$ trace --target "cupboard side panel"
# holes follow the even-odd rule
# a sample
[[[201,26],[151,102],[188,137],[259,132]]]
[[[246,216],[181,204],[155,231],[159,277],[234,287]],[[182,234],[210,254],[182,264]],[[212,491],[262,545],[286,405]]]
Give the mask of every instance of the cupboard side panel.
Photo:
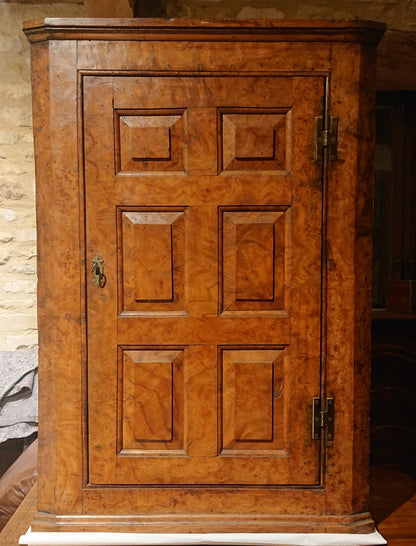
[[[335,438],[333,443],[328,445],[326,465],[326,486],[328,494],[327,510],[331,513],[359,513],[367,510],[368,491],[366,483],[368,468],[368,429],[370,313],[371,265],[371,205],[372,131],[370,122],[360,122],[360,117],[369,114],[369,103],[361,105],[364,89],[369,93],[369,75],[360,81],[363,67],[366,62],[361,60],[361,44],[335,44],[333,48],[333,69],[331,78],[330,107],[331,115],[339,117],[338,134],[338,162],[329,164],[328,199],[328,301],[327,312],[328,329],[327,340],[327,396],[335,396]]]
[[[33,120],[34,146],[37,152],[35,156],[36,186],[37,246],[37,273],[38,277],[37,304],[39,348],[39,389],[42,394],[39,398],[38,406],[39,412],[39,434],[37,492],[39,505],[43,511],[52,511],[54,506],[54,496],[53,485],[56,481],[56,414],[50,411],[56,397],[55,380],[55,370],[53,364],[53,353],[47,351],[49,323],[49,312],[52,302],[46,298],[48,291],[48,285],[46,278],[48,268],[46,252],[46,236],[48,229],[47,220],[50,219],[46,213],[48,196],[45,190],[46,180],[42,180],[42,172],[47,179],[46,173],[51,160],[50,128],[49,57],[48,44],[33,44],[31,52]],[[43,151],[38,153],[38,149]]]
[[[83,266],[80,262],[80,232],[78,171],[76,42],[51,42],[33,47],[33,110],[36,153],[36,176],[38,251],[38,301],[40,401],[39,415],[40,429],[39,437],[38,510],[56,513],[81,513],[82,445],[81,339],[82,321],[80,276]]]
[[[328,230],[327,313],[327,343],[326,396],[334,396],[336,405],[335,428],[334,443],[327,445],[326,456],[326,474],[325,481],[328,497],[328,513],[347,513],[351,511],[351,501],[353,473],[353,419],[352,410],[354,399],[353,381],[354,355],[355,284],[354,273],[354,246],[355,234],[357,157],[358,149],[358,110],[357,105],[359,81],[359,47],[355,44],[348,47],[333,45],[333,70],[331,76],[330,103],[329,107],[331,115],[339,117],[338,130],[338,160],[328,166],[328,207],[327,212]]]
[[[359,127],[358,132],[363,138],[358,152],[357,201],[355,261],[355,293],[356,303],[355,336],[354,412],[355,425],[354,430],[354,449],[353,510],[357,512],[368,508],[369,487],[370,415],[371,369],[370,359],[371,347],[372,269],[373,191],[375,132],[375,111],[376,95],[374,83],[376,79],[376,49],[362,45],[362,52],[360,70],[361,82],[359,94]]]

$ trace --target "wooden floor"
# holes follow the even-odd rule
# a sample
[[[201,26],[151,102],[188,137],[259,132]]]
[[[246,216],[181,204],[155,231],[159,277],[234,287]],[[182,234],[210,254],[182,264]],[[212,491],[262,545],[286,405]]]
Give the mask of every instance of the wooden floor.
[[[36,510],[36,497],[37,489],[35,484],[23,501],[13,516],[9,521],[0,534],[0,546],[17,546],[19,537],[27,531],[30,525]]]
[[[416,546],[416,482],[409,477],[405,472],[398,468],[392,467],[372,467],[370,482],[371,486],[370,509],[379,531],[388,542],[388,546]]]
[[[374,467],[371,473],[371,487],[370,508],[377,525],[379,531],[388,542],[388,546],[416,546],[416,483],[404,472],[398,468]],[[27,531],[35,512],[36,506],[36,484],[24,500],[12,518],[0,534],[0,546],[17,546],[19,537]]]

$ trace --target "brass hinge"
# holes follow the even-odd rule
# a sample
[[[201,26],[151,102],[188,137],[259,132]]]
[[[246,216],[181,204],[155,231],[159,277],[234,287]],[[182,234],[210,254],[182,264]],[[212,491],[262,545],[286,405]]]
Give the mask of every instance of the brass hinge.
[[[329,161],[337,161],[337,144],[338,122],[338,118],[330,115],[326,128],[324,125],[324,118],[320,116],[316,118],[316,161],[322,161],[324,148],[328,149]]]
[[[317,397],[313,397],[312,418],[312,439],[317,440],[321,438],[325,439],[328,441],[334,441],[334,398],[330,397],[325,399],[325,404],[322,408],[321,398]]]

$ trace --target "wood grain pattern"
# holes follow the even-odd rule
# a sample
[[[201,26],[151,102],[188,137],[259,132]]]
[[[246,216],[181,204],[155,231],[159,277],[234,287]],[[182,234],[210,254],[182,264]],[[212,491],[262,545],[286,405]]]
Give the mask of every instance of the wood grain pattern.
[[[252,450],[256,453],[272,450],[280,450],[283,454],[285,447],[284,413],[284,358],[282,350],[255,350],[248,348],[246,349],[223,350],[221,354],[221,390],[220,395],[222,406],[221,410],[222,422],[221,454],[229,454],[241,451]]]
[[[186,161],[187,142],[185,138],[186,126],[186,115],[184,111],[158,110],[148,111],[150,110],[115,110],[116,138],[116,172],[161,172],[170,171],[183,172]]]
[[[36,482],[24,498],[14,514],[0,533],[0,546],[17,546],[19,543],[19,537],[26,533],[31,524],[36,513],[37,495],[37,486]]]
[[[236,299],[240,301],[249,300],[272,300],[274,296],[274,231],[273,226],[261,224],[253,225],[241,224],[236,227],[236,238],[237,242],[236,261],[238,265],[236,279]],[[262,264],[261,269],[258,264]]]
[[[127,349],[120,351],[121,358],[119,384],[120,396],[119,417],[118,415],[120,437],[118,443],[119,452],[126,454],[130,449],[136,452],[175,450],[183,449],[184,390],[183,369],[183,351],[163,350]]]
[[[291,110],[291,132],[307,123],[311,133],[314,127],[305,112],[320,113],[323,79],[266,77],[252,78],[218,77],[140,77],[114,78],[87,76],[84,88],[84,122],[86,138],[86,185],[87,245],[106,256],[107,283],[116,283],[124,295],[135,292],[137,314],[126,309],[118,317],[113,315],[116,292],[104,290],[105,299],[92,290],[88,296],[89,375],[93,386],[100,374],[101,391],[89,392],[90,438],[90,481],[95,484],[117,483],[124,484],[254,484],[275,483],[318,484],[319,452],[314,444],[304,445],[304,415],[291,408],[307,408],[314,393],[319,390],[320,268],[320,216],[308,218],[307,223],[316,231],[299,253],[297,240],[292,244],[293,233],[302,228],[306,202],[321,210],[321,189],[309,193],[307,200],[293,204],[300,220],[291,219],[290,230],[287,209],[273,200],[274,187],[301,185],[297,176],[304,170],[317,172],[317,165],[310,165],[305,138],[298,138],[299,160],[291,159],[293,170],[290,176],[279,170],[274,177],[258,172],[252,178],[248,207],[223,208],[212,188],[223,186],[222,175],[218,173],[217,119],[220,106],[238,104],[245,112],[250,104],[261,107],[276,105],[274,111],[282,111],[279,101]],[[204,413],[189,413],[187,409],[196,390],[210,377],[214,385],[217,381],[217,348],[220,343],[241,345],[248,339],[253,350],[273,338],[273,344],[290,345],[296,331],[283,308],[286,283],[294,286],[298,271],[308,267],[308,303],[305,298],[306,284],[298,284],[294,292],[303,301],[298,313],[309,321],[310,365],[302,370],[303,357],[297,357],[293,346],[288,384],[299,384],[301,374],[303,387],[292,389],[292,405],[284,414],[288,453],[282,449],[282,432],[276,429],[276,443],[263,450],[262,461],[251,461],[249,445],[235,457],[218,458],[218,407],[205,389],[201,391]],[[121,456],[114,456],[114,436],[115,394],[103,400],[102,392],[116,393],[119,388],[114,368],[117,346],[139,345],[187,345],[184,374],[193,379],[184,396],[186,457],[171,455],[141,457],[139,466],[133,452],[123,452]],[[137,104],[153,111],[163,105],[170,110],[185,106],[190,143],[188,157],[191,180],[178,180],[175,191],[161,195],[163,206],[159,209],[134,209],[141,196],[141,176],[131,185],[125,184],[126,177],[117,176],[118,184],[114,184],[114,171],[109,168],[114,153],[112,135],[114,108],[133,111]],[[173,325],[159,293],[165,295],[168,307],[172,249],[165,226],[183,222],[184,213],[168,211],[168,201],[176,209],[187,210],[185,252],[179,253],[183,264],[185,293],[189,295],[186,315],[178,317]],[[235,306],[224,307],[232,316],[218,316],[219,296],[218,278],[223,270],[224,302],[231,290]],[[126,225],[122,238],[115,239],[113,209],[130,209],[121,216]],[[203,198],[182,201],[181,192],[196,179],[199,183]],[[101,346],[102,316],[107,316],[108,334],[112,340],[106,350]],[[116,250],[117,242],[123,245],[122,279],[117,279]],[[147,199],[165,185],[165,176],[158,182],[152,178]],[[299,82],[303,81],[302,92],[290,107],[286,106]],[[106,143],[98,150],[94,144],[100,134]],[[212,430],[212,434],[192,436],[198,429]],[[235,202],[234,189],[230,183],[227,196]],[[205,376],[197,374],[202,362],[206,369]],[[137,233],[137,226],[146,225],[146,232]],[[261,86],[262,92],[257,94],[249,87]],[[282,429],[283,412],[275,424]],[[222,237],[222,259],[217,244]],[[310,466],[304,466],[302,456],[310,460]],[[135,280],[144,285],[139,292]],[[144,301],[143,294],[156,301]],[[273,323],[274,328],[268,335],[267,330]],[[304,94],[310,97],[304,106]],[[270,320],[274,314],[282,320]],[[103,375],[103,360],[107,369]]]
[[[33,45],[34,114],[37,155],[40,270],[40,372],[42,385],[39,487],[39,511],[34,522],[34,529],[156,531],[370,531],[375,528],[367,510],[368,383],[369,267],[372,125],[374,46],[383,31],[380,25],[360,22],[334,23],[281,21],[213,22],[52,20],[25,26]],[[339,160],[333,164],[314,162],[315,117],[320,115],[325,112],[339,117]],[[335,441],[310,440],[310,399],[320,394],[336,398]],[[99,290],[90,281],[91,259],[98,253],[103,256],[107,285]],[[65,290],[55,282],[65,264]]]
[[[328,72],[330,65],[330,48],[324,48],[318,43],[310,42],[306,48],[298,43],[273,41],[266,43],[251,41],[250,46],[237,41],[233,43],[230,34],[230,41],[210,42],[209,49],[204,41],[186,41],[186,50],[182,47],[167,47],[163,41],[131,41],[127,50],[123,42],[111,41],[106,44],[94,41],[87,44],[82,40],[78,40],[78,69],[88,71],[93,66],[98,70],[130,73],[133,66],[135,71],[143,73],[150,70],[167,72],[174,71],[188,73],[193,71],[199,73],[228,73],[230,69],[229,57],[233,55],[232,70],[236,73],[246,74],[250,73],[263,74],[267,71],[283,74],[293,71],[323,74]],[[262,69],[259,73],[259,65]],[[245,53],[249,50],[250,54]]]
[[[348,435],[348,441],[334,441],[333,449],[328,454],[328,464],[330,469],[334,459],[339,460],[342,477],[328,482],[328,487],[334,494],[331,498],[331,508],[345,513],[367,503],[368,495],[369,421],[368,417],[370,381],[370,342],[371,298],[370,281],[372,206],[371,202],[372,184],[369,177],[373,167],[370,159],[373,148],[373,117],[374,96],[367,93],[374,68],[373,52],[355,44],[351,52],[362,55],[362,62],[370,64],[360,87],[353,84],[362,69],[352,57],[345,57],[347,46],[339,44],[334,46],[337,56],[333,63],[333,73],[348,79],[348,85],[335,84],[331,90],[331,110],[342,120],[338,135],[341,139],[338,151],[340,160],[347,170],[343,169],[338,161],[331,170],[329,182],[337,179],[337,183],[328,196],[328,228],[338,242],[345,238],[343,246],[328,246],[328,320],[333,317],[327,337],[327,361],[326,365],[327,393],[339,392],[341,404],[337,406],[337,412],[343,416],[338,425],[339,433]],[[347,172],[356,172],[354,191],[346,192]],[[344,207],[354,210],[354,214],[340,219]],[[363,136],[363,141],[357,138],[358,134]],[[343,288],[342,294],[339,289],[341,283]],[[346,342],[339,344],[341,337]],[[335,312],[341,307],[342,313]]]
[[[145,441],[149,440],[169,442],[172,438],[172,388],[173,384],[172,369],[171,363],[160,362],[144,363],[140,365],[139,378],[135,375],[133,387],[133,392],[127,396],[134,398],[135,402],[133,421],[134,421],[133,432],[134,439],[138,441]]]
[[[285,287],[287,272],[285,268],[285,263],[291,250],[288,240],[291,235],[285,234],[286,224],[289,224],[290,210],[283,207],[278,207],[273,210],[267,208],[254,210],[241,208],[230,209],[220,208],[220,231],[219,235],[222,252],[220,258],[220,268],[222,275],[220,279],[221,305],[224,313],[229,314],[236,311],[252,311],[285,312]]]
[[[119,278],[120,308],[121,313],[135,314],[140,313],[144,315],[160,312],[185,312],[184,290],[185,278],[185,224],[186,210],[170,209],[156,210],[151,208],[138,210],[133,208],[127,209],[119,208],[117,221],[119,234],[118,247],[120,270]]]
[[[167,39],[171,41],[182,40],[186,37],[197,40],[216,41],[220,38],[233,41],[236,34],[241,41],[263,40],[272,41],[286,41],[337,42],[364,42],[377,45],[385,28],[384,24],[371,21],[331,21],[330,26],[327,20],[276,20],[270,19],[224,20],[202,21],[173,19],[169,20],[157,19],[131,19],[124,22],[110,18],[105,21],[94,19],[47,18],[42,20],[36,19],[25,23],[24,29],[29,39],[33,42],[51,39],[52,35],[58,39],[111,39],[126,40]]]
[[[222,158],[222,170],[229,170],[245,171],[254,170],[259,171],[276,170],[289,170],[287,163],[287,158],[291,144],[290,125],[290,112],[284,110],[278,111],[247,109],[239,112],[235,110],[219,112],[221,126]]]
[[[83,366],[85,362],[85,349],[83,341],[85,315],[82,300],[85,296],[82,280],[85,260],[80,252],[80,183],[78,158],[77,121],[77,103],[73,99],[77,94],[77,76],[73,69],[76,59],[76,42],[71,45],[58,42],[51,52],[44,43],[35,47],[40,70],[32,70],[33,99],[38,105],[38,115],[34,121],[35,146],[43,151],[36,160],[37,184],[36,188],[39,274],[38,287],[39,363],[39,386],[44,395],[39,400],[38,510],[82,513],[81,503],[83,478],[83,442],[84,426],[81,422],[83,410]],[[55,207],[61,211],[58,215],[66,227],[62,226],[52,211]],[[64,286],[50,279],[62,278],[63,268],[65,272]],[[51,86],[45,85],[45,81],[54,82]],[[57,362],[61,360],[66,364],[61,367]],[[67,135],[61,140],[59,135]]]

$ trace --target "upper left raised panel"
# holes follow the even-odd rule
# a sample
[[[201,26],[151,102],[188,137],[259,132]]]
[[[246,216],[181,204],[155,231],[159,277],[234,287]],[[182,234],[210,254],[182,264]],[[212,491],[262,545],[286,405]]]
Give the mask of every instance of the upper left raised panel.
[[[187,149],[186,142],[186,111],[177,109],[171,110],[156,109],[158,110],[115,110],[115,133],[116,173],[138,173],[143,172],[158,173],[173,172],[184,173],[186,169],[186,153]]]

